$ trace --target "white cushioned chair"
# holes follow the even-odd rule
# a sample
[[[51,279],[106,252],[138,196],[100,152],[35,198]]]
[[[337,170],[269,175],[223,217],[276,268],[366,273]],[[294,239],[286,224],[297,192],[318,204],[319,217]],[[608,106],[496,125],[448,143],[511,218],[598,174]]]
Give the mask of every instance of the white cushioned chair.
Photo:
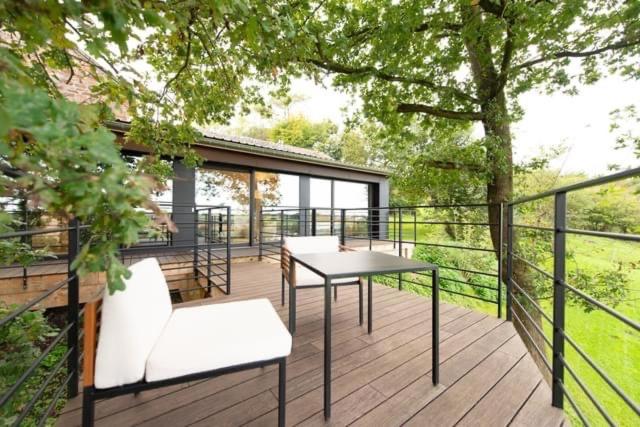
[[[279,364],[279,425],[284,425],[284,415],[286,372],[286,357],[290,354],[292,342],[291,336],[268,299],[260,299],[180,308],[172,310],[168,287],[156,258],[149,258],[128,267],[132,274],[126,281],[126,289],[112,294],[106,292],[102,298],[85,304],[83,425],[93,425],[95,400],[201,379],[272,364]],[[99,334],[97,318],[100,308],[101,314]]]
[[[292,262],[291,255],[311,253],[320,253],[353,251],[353,249],[341,245],[337,236],[311,236],[309,237],[285,237],[281,250],[281,304],[285,305],[285,280],[289,285],[289,332],[294,335],[296,326],[296,290],[301,289],[324,287],[324,279],[320,276],[303,266]],[[359,285],[359,323],[363,324],[363,280],[358,277],[332,279],[332,285],[334,289],[334,298],[337,299],[337,290],[339,286],[354,285]]]

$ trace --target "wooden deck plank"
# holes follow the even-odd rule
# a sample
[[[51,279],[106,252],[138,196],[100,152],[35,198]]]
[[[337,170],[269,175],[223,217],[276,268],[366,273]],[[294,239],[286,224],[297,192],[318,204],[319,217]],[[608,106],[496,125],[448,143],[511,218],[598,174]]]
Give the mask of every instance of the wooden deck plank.
[[[457,426],[468,427],[480,425],[501,426],[506,426],[526,401],[529,396],[542,380],[536,375],[539,371],[532,358],[524,356],[515,367],[504,376],[489,393],[484,396],[459,422]],[[496,402],[501,402],[497,406]]]
[[[333,304],[332,391],[333,408],[331,421],[325,423],[322,413],[323,317],[323,294],[321,289],[298,291],[297,329],[292,354],[288,360],[287,403],[287,425],[399,425],[405,422],[416,425],[452,425],[458,422],[480,425],[508,424],[512,420],[514,425],[540,425],[540,419],[557,426],[564,418],[562,412],[551,408],[549,391],[511,324],[471,310],[448,304],[441,304],[441,384],[435,388],[431,383],[431,305],[427,299],[389,287],[374,285],[374,333],[370,335],[358,324],[357,287],[341,288],[338,301]],[[275,425],[277,420],[277,370],[274,366],[232,374],[214,379],[194,382],[101,401],[96,406],[97,425],[197,426],[212,425]],[[288,317],[288,305],[280,306],[280,276],[278,264],[253,262],[232,265],[232,295],[214,297],[181,305],[196,305],[256,298],[268,298],[286,324]],[[58,421],[59,426],[77,426],[80,422],[80,396],[68,403]],[[501,402],[500,411],[493,411],[496,401]]]

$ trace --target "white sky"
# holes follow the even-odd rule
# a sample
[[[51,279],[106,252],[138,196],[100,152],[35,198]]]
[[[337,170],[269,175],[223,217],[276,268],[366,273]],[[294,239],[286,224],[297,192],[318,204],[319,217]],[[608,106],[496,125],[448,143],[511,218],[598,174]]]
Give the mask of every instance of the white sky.
[[[606,173],[610,164],[617,164],[623,167],[640,166],[640,160],[634,155],[632,150],[614,150],[615,136],[609,132],[610,118],[609,113],[616,108],[622,108],[630,104],[640,105],[640,81],[626,81],[619,77],[615,76],[603,79],[595,85],[583,87],[578,95],[572,96],[557,93],[552,95],[532,91],[521,97],[521,104],[525,112],[523,119],[512,127],[514,138],[514,148],[516,161],[526,160],[540,153],[541,148],[563,145],[567,148],[566,153],[552,163],[552,167],[559,169],[564,173],[575,172],[584,172],[590,175]],[[359,102],[344,94],[336,91],[327,85],[323,87],[308,80],[300,79],[293,82],[292,93],[306,95],[308,99],[294,104],[290,109],[290,113],[303,115],[313,121],[329,119],[341,126],[345,118],[344,109],[352,109],[358,106]],[[240,120],[245,125],[265,124],[263,119],[255,114]],[[640,124],[635,124],[634,134],[640,134]]]

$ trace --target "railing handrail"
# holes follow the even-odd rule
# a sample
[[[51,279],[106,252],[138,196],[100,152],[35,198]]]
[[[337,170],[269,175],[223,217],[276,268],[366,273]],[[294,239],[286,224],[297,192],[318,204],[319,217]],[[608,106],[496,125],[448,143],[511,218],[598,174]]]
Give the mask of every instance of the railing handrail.
[[[566,193],[610,183],[636,176],[640,176],[640,167],[629,169],[616,173],[599,177],[569,185],[549,190],[529,196],[525,196],[514,200],[508,203],[510,205],[520,204],[533,201],[552,196],[558,193]]]

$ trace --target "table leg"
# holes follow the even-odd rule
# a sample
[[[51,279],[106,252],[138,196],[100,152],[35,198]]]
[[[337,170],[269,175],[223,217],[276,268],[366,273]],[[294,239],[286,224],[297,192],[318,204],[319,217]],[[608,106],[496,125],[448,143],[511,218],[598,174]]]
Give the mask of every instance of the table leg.
[[[372,315],[373,304],[372,287],[372,277],[368,275],[368,333],[371,334],[372,330],[372,320],[373,322]]]
[[[432,380],[434,385],[437,385],[439,381],[439,273],[437,268],[432,271]]]
[[[329,419],[331,415],[331,298],[331,280],[327,277],[325,280],[325,311],[324,315],[325,319],[324,334],[324,413],[325,419]]]

